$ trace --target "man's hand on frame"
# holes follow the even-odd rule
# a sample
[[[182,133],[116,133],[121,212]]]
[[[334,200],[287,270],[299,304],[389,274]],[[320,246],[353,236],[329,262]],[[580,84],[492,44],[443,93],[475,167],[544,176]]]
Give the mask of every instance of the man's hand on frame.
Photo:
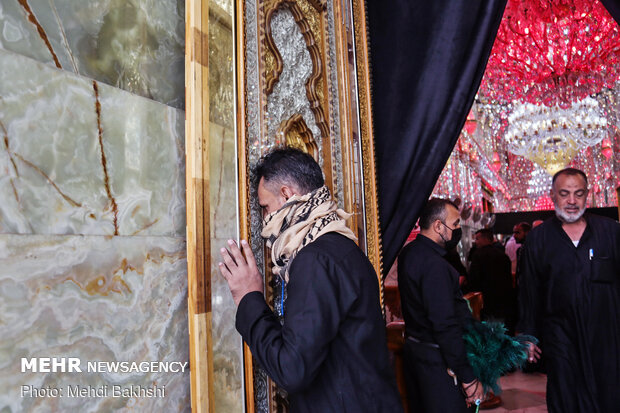
[[[263,292],[263,281],[262,276],[257,267],[254,255],[247,241],[242,240],[241,243],[243,254],[234,240],[228,240],[229,250],[222,248],[220,250],[223,262],[219,262],[218,265],[222,274],[228,283],[234,301],[237,306],[243,297],[248,293],[255,291]]]

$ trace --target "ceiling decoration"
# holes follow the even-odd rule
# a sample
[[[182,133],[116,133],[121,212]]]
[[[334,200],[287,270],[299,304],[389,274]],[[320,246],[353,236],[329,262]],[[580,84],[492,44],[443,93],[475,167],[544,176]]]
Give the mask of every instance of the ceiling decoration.
[[[507,5],[480,89],[480,94],[497,101],[506,103],[516,101],[568,108],[572,104],[605,88],[612,88],[620,78],[618,68],[620,64],[620,35],[617,24],[598,0],[510,0]]]
[[[616,188],[620,185],[620,140],[618,112],[620,106],[620,29],[599,1],[587,0],[509,0],[478,94],[455,149],[436,185],[434,195],[452,198],[459,197],[474,206],[491,207],[496,212],[536,210],[550,207],[548,196],[552,174],[568,165],[585,170],[591,184],[588,206],[617,206]]]
[[[506,141],[508,150],[513,153],[527,158],[536,163],[543,168],[551,175],[567,166],[574,156],[580,149],[592,146],[600,142],[606,137],[608,132],[607,121],[597,100],[587,97],[564,109],[558,106],[547,107],[528,103],[516,105],[512,112],[508,117],[508,125],[504,137]]]

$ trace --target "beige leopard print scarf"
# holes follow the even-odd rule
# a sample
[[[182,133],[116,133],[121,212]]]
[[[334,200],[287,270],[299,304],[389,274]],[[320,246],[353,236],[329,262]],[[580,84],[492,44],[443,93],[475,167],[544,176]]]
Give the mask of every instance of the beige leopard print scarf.
[[[274,265],[273,272],[281,277],[288,283],[290,266],[294,258],[300,249],[312,242],[325,233],[332,232],[339,233],[355,241],[357,240],[353,232],[347,227],[345,221],[352,215],[338,208],[336,203],[331,199],[329,190],[326,186],[322,187],[302,196],[294,195],[278,210],[268,215],[265,219],[261,236],[266,239],[266,244],[271,250],[271,258]]]

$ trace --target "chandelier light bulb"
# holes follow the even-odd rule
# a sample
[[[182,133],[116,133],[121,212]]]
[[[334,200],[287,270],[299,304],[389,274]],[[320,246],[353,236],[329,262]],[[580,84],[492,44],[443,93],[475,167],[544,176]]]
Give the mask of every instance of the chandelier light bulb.
[[[496,151],[494,151],[492,157],[491,168],[496,172],[498,172],[500,170],[501,166],[501,161],[499,155]]]
[[[528,158],[542,167],[552,174],[566,166],[578,150],[595,145],[603,140],[607,133],[607,120],[601,113],[598,102],[590,96],[575,103],[568,108],[555,107],[545,107],[528,103],[518,106],[508,117],[508,128],[505,134],[508,150],[514,154]]]
[[[613,153],[613,151],[611,146],[611,142],[609,138],[604,138],[601,143],[601,152],[608,161]]]

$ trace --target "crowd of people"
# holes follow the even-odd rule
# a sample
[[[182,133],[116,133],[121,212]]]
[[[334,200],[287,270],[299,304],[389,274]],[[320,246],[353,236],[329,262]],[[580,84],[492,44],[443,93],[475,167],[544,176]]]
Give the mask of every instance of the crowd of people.
[[[475,233],[475,249],[470,255],[469,270],[455,264],[453,252],[461,237],[459,208],[451,201],[431,198],[419,216],[420,233],[399,255],[398,278],[406,335],[403,360],[410,412],[470,412],[484,399],[484,390],[467,359],[463,334],[472,317],[462,291],[482,291],[484,302],[482,320],[503,320],[510,334],[527,334],[541,340],[538,346],[533,340],[527,347],[527,360],[535,364],[543,353],[548,380],[547,403],[549,412],[613,412],[620,406],[620,223],[585,212],[588,189],[587,176],[580,170],[567,168],[554,175],[551,193],[556,215],[544,222],[518,223],[506,245],[498,245],[491,229],[483,228]],[[355,236],[345,223],[348,215],[337,207],[323,181],[321,169],[311,156],[293,149],[276,149],[262,158],[255,171],[258,197],[264,219],[262,235],[270,249],[274,274],[286,282],[287,294],[283,318],[279,319],[265,302],[263,278],[248,242],[242,239],[240,247],[232,239],[221,251],[220,271],[227,281],[237,308],[236,327],[257,361],[277,384],[289,392],[291,412],[403,412],[386,343],[385,326],[381,310],[378,278],[370,262],[355,243]]]

